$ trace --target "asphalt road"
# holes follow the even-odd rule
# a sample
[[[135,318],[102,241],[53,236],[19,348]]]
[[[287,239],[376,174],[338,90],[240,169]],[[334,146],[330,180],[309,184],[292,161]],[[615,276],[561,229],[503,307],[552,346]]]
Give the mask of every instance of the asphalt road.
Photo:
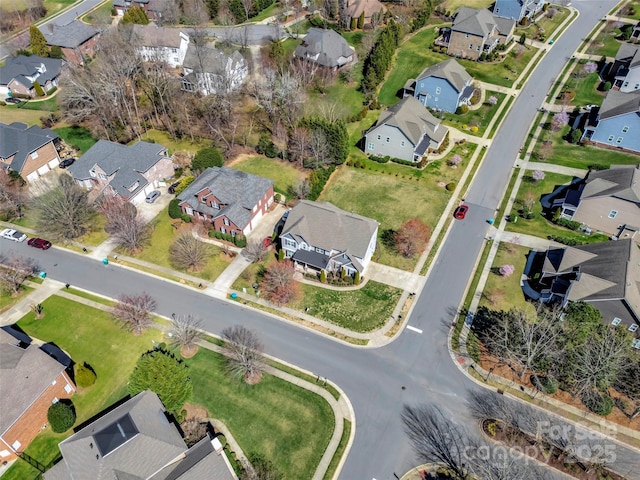
[[[409,324],[422,330],[421,334],[406,329],[395,342],[381,349],[365,349],[346,346],[304,328],[252,310],[208,297],[199,292],[111,264],[107,266],[78,254],[55,249],[43,252],[29,248],[26,243],[18,245],[0,239],[0,253],[20,252],[35,257],[51,278],[113,297],[125,292],[148,291],[158,302],[158,313],[168,316],[172,313],[193,313],[204,319],[207,330],[218,333],[225,327],[239,323],[257,331],[268,353],[334,381],[348,394],[356,414],[356,437],[340,478],[392,480],[415,465],[416,461],[402,429],[399,414],[404,403],[434,402],[452,423],[474,428],[467,407],[466,397],[470,389],[479,388],[457,369],[448,353],[447,338],[450,326],[488,229],[487,219],[493,215],[510,176],[515,158],[538,108],[569,57],[593,26],[616,2],[609,0],[604,2],[578,1],[573,4],[582,14],[545,57],[519,96],[476,175],[466,201],[471,207],[466,219],[455,222],[415,307]],[[620,445],[614,445],[621,471],[631,479],[640,479],[640,473],[630,471],[637,462],[637,455]]]

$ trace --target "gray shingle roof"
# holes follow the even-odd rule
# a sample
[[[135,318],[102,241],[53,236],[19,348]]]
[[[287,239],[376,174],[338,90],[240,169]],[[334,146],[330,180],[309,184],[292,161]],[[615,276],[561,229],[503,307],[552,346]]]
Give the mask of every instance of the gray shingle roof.
[[[423,78],[432,77],[446,79],[455,88],[458,93],[462,92],[466,85],[473,79],[460,64],[455,59],[450,59],[426,68],[417,78],[416,82]]]
[[[490,34],[494,26],[502,34],[507,34],[515,24],[514,20],[496,16],[487,9],[475,9],[467,7],[461,7],[457,12],[452,25],[452,30],[484,37]]]
[[[45,58],[33,55],[28,57],[23,55],[18,55],[20,56],[7,58],[5,66],[0,67],[0,85],[8,85],[13,78],[29,89],[33,87],[33,82],[26,77],[32,77],[37,74],[42,65],[44,65],[45,71],[39,74],[37,81],[42,85],[56,78],[60,75],[63,61],[59,59]]]
[[[626,63],[629,68],[633,68],[640,65],[640,45],[635,45],[624,43],[623,42],[620,46],[615,58],[616,61]]]
[[[181,44],[180,29],[160,27],[153,23],[146,25],[134,24],[132,30],[134,37],[134,39],[139,45],[147,47],[162,47],[179,48]]]
[[[599,120],[601,120],[631,113],[635,113],[640,114],[640,90],[636,90],[632,92],[625,93],[617,90],[609,90],[599,110]]]
[[[207,169],[177,197],[182,203],[186,202],[197,211],[214,217],[225,216],[241,229],[244,229],[252,217],[252,210],[273,184],[272,180],[226,167],[215,167]],[[197,202],[196,195],[204,189],[209,189],[214,196],[219,199],[221,204],[228,205],[220,210]]]
[[[103,480],[146,479],[180,457],[187,449],[177,429],[166,419],[164,407],[155,393],[146,391],[129,400],[90,424],[59,444],[63,459],[60,463],[64,465],[53,469],[45,475],[46,480],[67,478],[75,480]],[[130,439],[103,457],[97,447],[96,436],[126,415],[130,417],[138,432]]]
[[[340,34],[330,29],[310,28],[305,36],[302,44],[295,48],[294,55],[303,58],[319,56],[314,61],[320,65],[328,67],[333,67],[340,66],[339,61],[340,57],[348,57],[354,54],[354,50]]]
[[[302,240],[308,244],[328,251],[335,250],[349,253],[364,259],[372,237],[376,233],[379,223],[372,219],[352,213],[344,211],[329,203],[302,200],[291,210],[283,228],[281,235],[290,235],[298,240]]]
[[[52,45],[68,48],[74,48],[78,47],[99,33],[99,31],[94,27],[77,20],[75,20],[63,25],[59,25],[54,23],[50,23],[44,26],[39,27],[46,39],[48,45]]]
[[[203,47],[199,57],[198,47],[192,43],[190,43],[187,50],[183,64],[184,67],[191,69],[198,73],[207,72],[221,75],[225,73],[226,65],[230,58],[235,62],[239,62],[244,60],[242,56],[238,51],[234,51],[231,57],[220,50],[213,47]]]
[[[90,172],[96,164],[108,175],[115,174],[114,178],[110,181],[110,186],[121,196],[125,198],[131,198],[149,183],[141,174],[147,171],[165,157],[166,147],[159,144],[140,141],[131,146],[124,145],[104,140],[100,140],[94,145],[72,165],[67,169],[75,179],[86,180],[92,178]],[[137,183],[133,190],[128,190]]]
[[[0,157],[5,159],[15,155],[10,166],[10,168],[20,174],[29,155],[36,150],[49,143],[58,139],[58,135],[50,129],[43,129],[35,125],[30,127],[24,123],[16,122],[9,125],[0,122]]]
[[[381,125],[392,125],[397,127],[409,138],[415,147],[425,134],[431,139],[439,143],[447,133],[448,129],[440,124],[440,121],[434,117],[424,106],[421,102],[414,97],[406,97],[390,108],[382,112],[372,131]]]
[[[0,397],[0,434],[4,433],[44,392],[59,375],[65,370],[64,366],[48,355],[35,344],[31,344],[25,349],[19,347],[19,340],[0,328],[0,383],[2,390]]]
[[[594,171],[590,172],[585,182],[585,186],[582,192],[581,199],[593,197],[611,196],[640,204],[640,165],[633,166],[623,165],[614,165],[609,170]]]

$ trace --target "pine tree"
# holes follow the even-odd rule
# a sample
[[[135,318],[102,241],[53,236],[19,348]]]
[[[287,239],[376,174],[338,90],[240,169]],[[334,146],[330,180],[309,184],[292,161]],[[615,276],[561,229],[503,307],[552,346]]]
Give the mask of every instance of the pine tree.
[[[358,19],[358,23],[357,25],[358,29],[362,29],[364,28],[365,18],[365,14],[364,9],[363,11],[359,17]]]
[[[121,23],[124,24],[135,24],[146,25],[150,22],[144,10],[140,7],[131,7],[123,16]]]
[[[45,95],[45,93],[42,87],[36,79],[33,84],[36,95],[41,97]]]
[[[320,282],[322,283],[326,283],[327,279],[325,270],[321,270],[320,277]]]
[[[31,49],[34,54],[43,57],[48,57],[48,51],[45,37],[41,31],[33,24],[30,28],[30,39]]]

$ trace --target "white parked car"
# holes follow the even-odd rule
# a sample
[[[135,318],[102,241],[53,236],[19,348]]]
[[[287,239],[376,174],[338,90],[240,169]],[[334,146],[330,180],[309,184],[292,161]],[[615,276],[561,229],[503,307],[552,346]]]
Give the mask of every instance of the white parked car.
[[[0,233],[0,237],[17,242],[21,242],[25,240],[27,237],[27,235],[17,230],[13,229],[5,229],[1,232]]]

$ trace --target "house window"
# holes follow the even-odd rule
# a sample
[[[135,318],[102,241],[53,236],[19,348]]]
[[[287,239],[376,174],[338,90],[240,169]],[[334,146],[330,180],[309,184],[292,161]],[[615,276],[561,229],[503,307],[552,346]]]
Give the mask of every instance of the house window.
[[[20,442],[16,440],[12,445],[12,448],[17,451],[21,446],[21,444]]]
[[[56,397],[55,396],[52,400],[52,404],[54,404],[58,403],[59,399]]]
[[[404,147],[405,145],[405,141],[401,141],[401,146]]]
[[[373,142],[369,142],[368,145],[368,149],[370,150],[374,150],[375,148],[375,144]]]
[[[377,135],[377,140],[381,140],[381,135]]]
[[[441,92],[441,87],[437,87],[435,90],[436,95],[437,94],[440,94]]]
[[[325,253],[323,249],[316,247],[316,249],[315,249],[317,253],[323,254]]]
[[[55,385],[57,382],[55,379],[52,381],[52,385]]]
[[[619,137],[616,139],[616,143],[618,144],[621,144],[623,140],[623,137]]]
[[[223,220],[223,224],[227,226],[231,225],[230,224],[229,220],[227,219],[229,218],[224,218]]]
[[[629,82],[627,81],[625,81],[623,85],[623,88],[628,86]]]
[[[621,132],[623,133],[627,133],[629,131],[629,127],[628,126],[624,126]]]
[[[640,339],[634,339],[632,343],[632,347],[635,349],[640,349]]]
[[[620,324],[621,322],[621,318],[615,317],[611,322],[613,326],[616,326]]]
[[[499,8],[495,8],[495,12],[494,12],[496,15],[499,14],[500,10]]]
[[[386,143],[390,143],[390,137],[386,137]]]
[[[465,38],[468,38],[469,36],[469,35],[467,32],[465,35]]]
[[[608,216],[609,219],[614,219],[616,216],[618,212],[615,210],[611,210]]]
[[[220,228],[221,233],[226,234],[226,229],[223,227]]]
[[[286,238],[284,240],[284,245],[291,248],[296,248],[296,244],[293,240]]]
[[[72,386],[67,383],[64,388],[65,392],[68,394],[70,394],[72,391]]]
[[[35,151],[31,153],[31,158],[33,159],[37,159],[38,157],[39,156],[37,151]]]
[[[476,48],[477,51],[480,51],[480,46],[479,44]]]
[[[639,326],[638,324],[634,323],[633,324],[629,326],[628,331],[630,332],[634,332],[638,330]]]
[[[468,48],[471,49],[473,49],[473,44],[470,43]]]
[[[1,451],[0,452],[0,458],[5,458],[10,455],[9,451],[7,450],[3,450]]]
[[[615,137],[614,135],[610,135],[608,138],[608,142],[612,142],[613,141]]]
[[[187,215],[193,216],[194,212],[194,210],[192,208],[188,207],[184,209],[186,210],[185,211]]]
[[[214,208],[219,209],[219,204],[217,202],[213,201],[211,203],[211,207]]]
[[[232,237],[236,237],[236,232],[237,231],[233,230],[231,232]]]

